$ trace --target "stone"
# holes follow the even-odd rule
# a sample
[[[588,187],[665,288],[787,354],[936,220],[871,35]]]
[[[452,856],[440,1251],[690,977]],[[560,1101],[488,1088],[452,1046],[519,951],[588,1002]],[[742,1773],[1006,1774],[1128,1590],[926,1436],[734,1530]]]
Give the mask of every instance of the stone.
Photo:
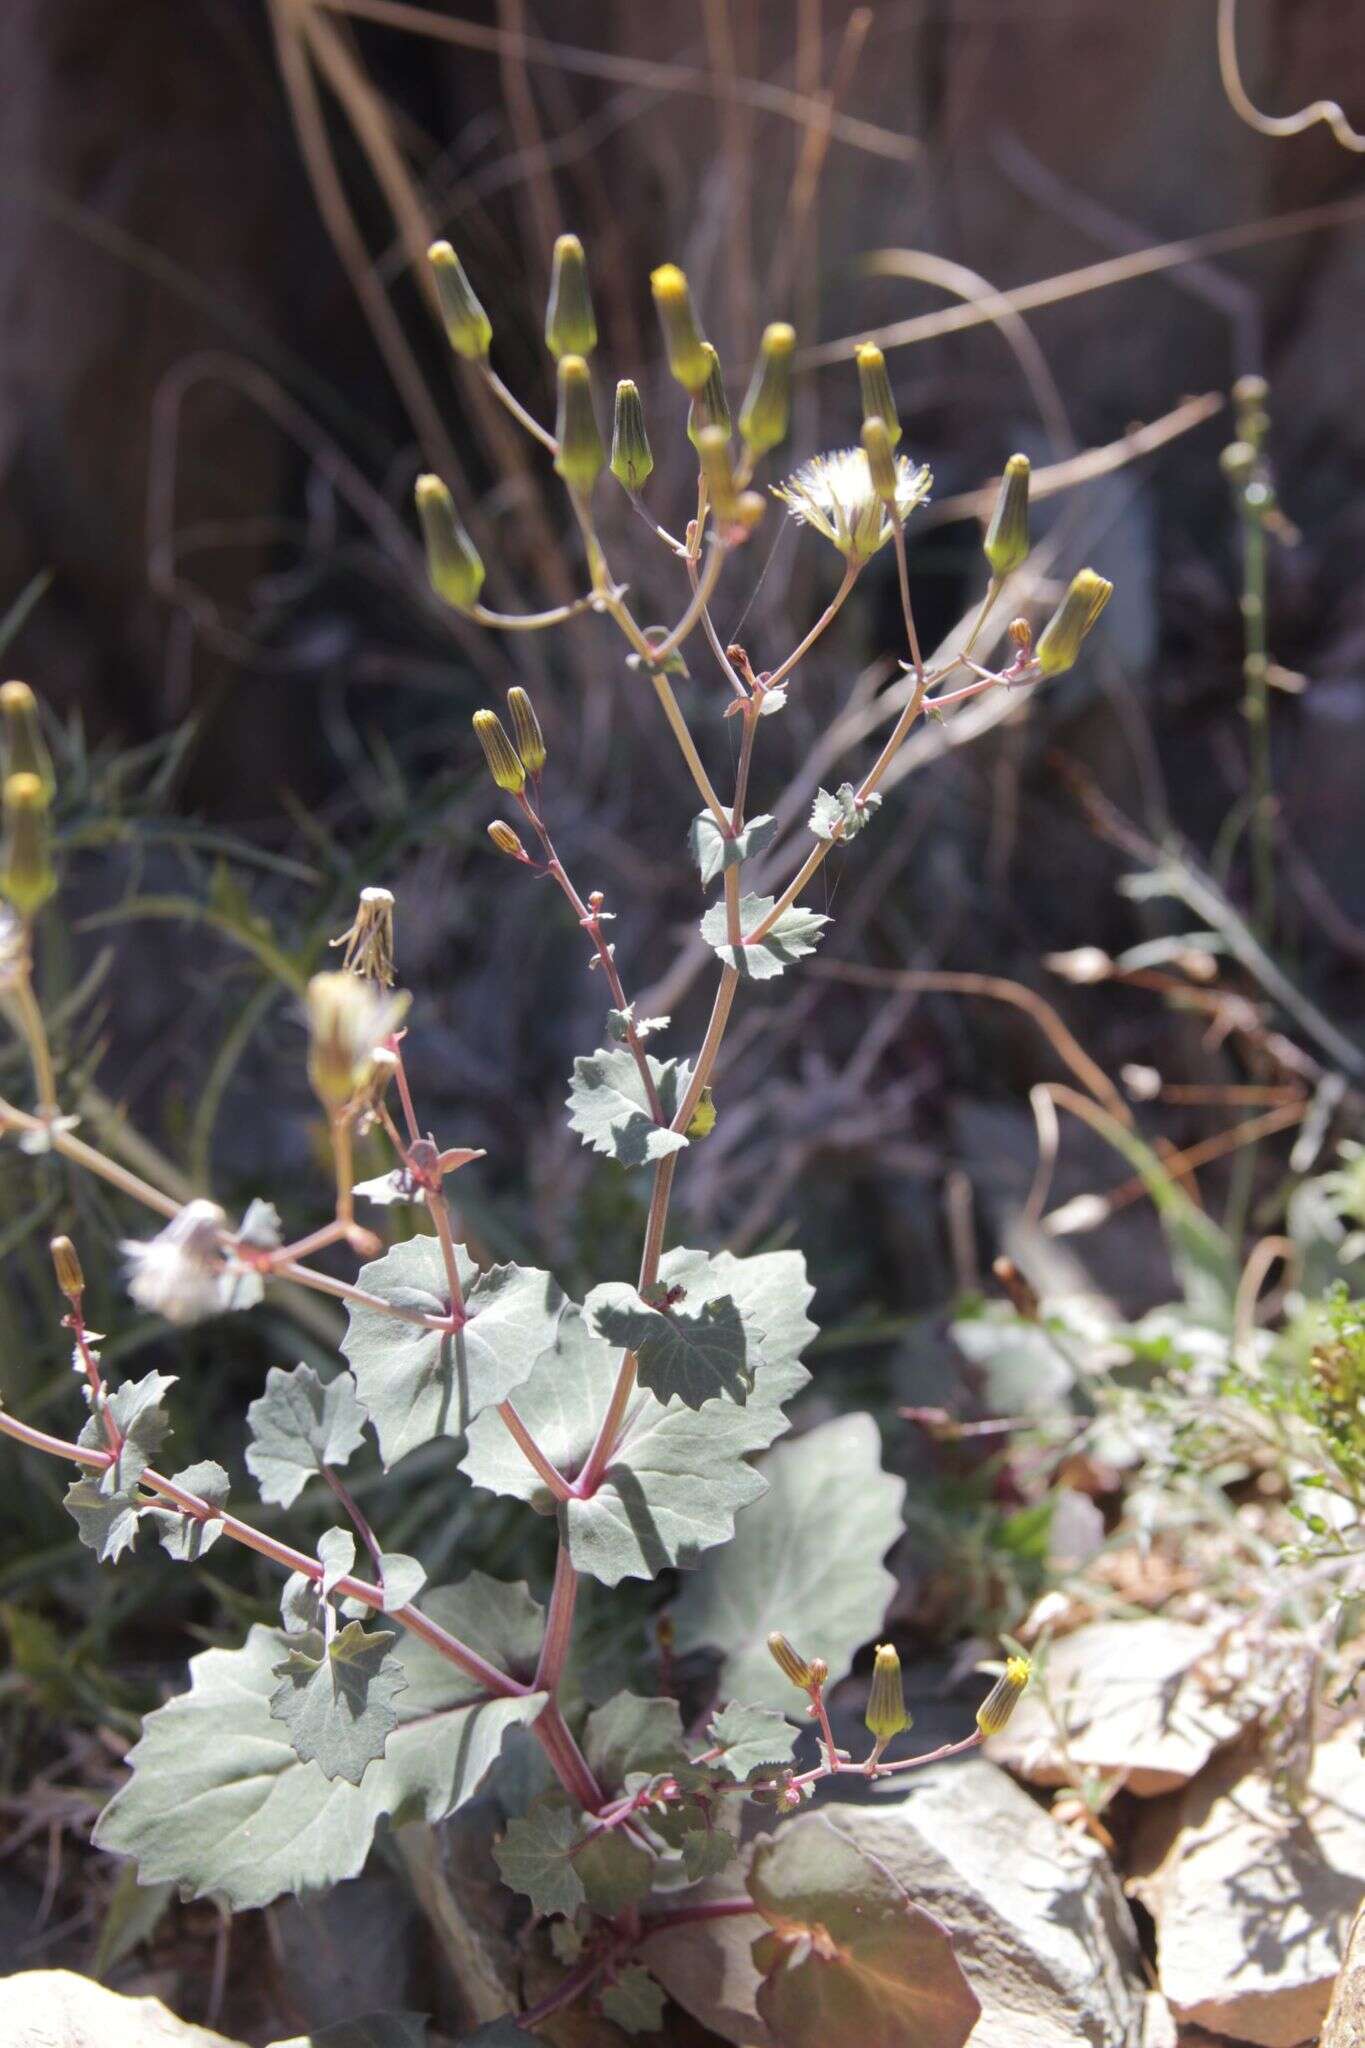
[[[1236,1755],[1221,1759],[1175,1798],[1144,1812],[1135,1836],[1129,1889],[1150,1911],[1156,1924],[1159,1985],[1182,2028],[1190,2024],[1259,2048],[1294,2048],[1319,2039],[1365,1882],[1365,1765],[1356,1731],[1317,1746],[1302,1803],[1295,1807],[1272,1781]],[[1364,1974],[1358,1941],[1355,1998],[1359,2005]],[[1344,2019],[1341,2042],[1359,2042]]]
[[[1155,1616],[1144,1619],[1092,1622],[1052,1644],[1045,1669],[1048,1696],[1067,1733],[1065,1756],[1039,1686],[1025,1695],[1006,1730],[987,1745],[988,1757],[1035,1784],[1053,1786],[1071,1783],[1077,1770],[1116,1776],[1127,1791],[1145,1799],[1175,1790],[1193,1778],[1219,1749],[1234,1741],[1266,1705],[1268,1669],[1257,1684],[1249,1683],[1240,1646],[1228,1630]]]
[[[1342,1967],[1338,1977],[1320,2040],[1320,2048],[1358,2048],[1365,2040],[1365,1905],[1361,1906],[1353,1922]]]
[[[241,2048],[219,2033],[181,2021],[156,1998],[127,1998],[73,1972],[62,1970],[34,1970],[0,1979],[0,2048]]]
[[[983,2007],[970,2048],[1108,2048],[1170,2048],[1149,2006],[1134,1923],[1108,1862],[1094,1842],[1064,1830],[1003,1771],[980,1757],[916,1773],[915,1785],[859,1804],[830,1801],[821,1808],[828,1820],[886,1867],[914,1900],[950,1930],[959,1961]],[[678,2003],[736,2044],[770,2044],[753,2006],[759,1980],[748,1951],[760,1923],[738,1918],[692,1924],[649,1941],[644,1957]]]

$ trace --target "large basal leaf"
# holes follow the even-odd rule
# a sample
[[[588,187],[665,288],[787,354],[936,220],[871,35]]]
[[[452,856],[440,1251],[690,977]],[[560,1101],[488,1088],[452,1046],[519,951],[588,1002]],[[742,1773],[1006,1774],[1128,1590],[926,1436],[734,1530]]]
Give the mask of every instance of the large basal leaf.
[[[325,1384],[307,1363],[288,1371],[272,1366],[267,1375],[265,1392],[248,1406],[247,1419],[252,1438],[244,1457],[265,1501],[289,1507],[307,1482],[326,1466],[343,1468],[364,1440],[365,1413],[356,1397],[356,1382],[344,1371]]]
[[[440,1820],[474,1794],[496,1760],[508,1729],[533,1723],[546,1703],[543,1693],[488,1700],[465,1674],[414,1635],[404,1634],[395,1653],[407,1683],[383,1758],[369,1766],[359,1786],[326,1777],[316,1763],[301,1763],[270,1707],[278,1665],[298,1638],[257,1625],[239,1651],[212,1649],[190,1660],[190,1689],[147,1717],[141,1739],[129,1757],[132,1775],[99,1817],[94,1838],[103,1849],[136,1858],[142,1881],[174,1880],[194,1896],[222,1895],[235,1911],[265,1904],[282,1894],[323,1889],[359,1872],[380,1821]],[[474,1574],[459,1585],[432,1592],[423,1611],[490,1660],[517,1676],[532,1664],[543,1620],[525,1589]]]
[[[835,1419],[768,1453],[760,1467],[770,1490],[739,1517],[734,1542],[707,1555],[697,1572],[685,1582],[674,1612],[679,1650],[712,1647],[722,1651],[721,1693],[788,1712],[795,1694],[766,1651],[766,1637],[774,1629],[790,1636],[803,1655],[824,1657],[834,1682],[846,1674],[858,1649],[878,1631],[896,1582],[880,1561],[901,1532],[904,1482],[881,1470],[879,1433],[869,1415],[854,1414]]]
[[[392,1631],[368,1630],[356,1619],[338,1630],[329,1643],[316,1631],[291,1638],[275,1671],[281,1682],[269,1700],[272,1716],[287,1729],[293,1748],[303,1762],[316,1761],[329,1779],[342,1778],[359,1785],[369,1764],[383,1755],[389,1737],[397,1724],[396,1698],[406,1689],[406,1678],[398,1658],[388,1653],[396,1639]]]
[[[703,887],[708,886],[717,876],[763,850],[771,843],[778,829],[776,817],[766,814],[753,818],[732,837],[723,835],[710,810],[704,810],[696,816],[689,830],[689,844],[698,868]]]
[[[606,1283],[590,1291],[584,1309],[598,1333],[612,1345],[635,1353],[640,1384],[662,1401],[678,1400],[693,1411],[722,1394],[741,1404],[747,1400],[762,1356],[732,1297],[686,1299],[655,1308],[625,1283]]]
[[[766,1483],[748,1459],[788,1427],[783,1408],[809,1381],[798,1355],[816,1332],[805,1311],[812,1295],[800,1253],[774,1252],[743,1259],[724,1252],[711,1258],[681,1250],[666,1254],[660,1270],[666,1284],[696,1285],[698,1260],[705,1264],[710,1283],[736,1300],[747,1325],[763,1331],[763,1358],[745,1406],[721,1397],[693,1412],[676,1400],[664,1405],[642,1390],[631,1405],[623,1438],[594,1496],[559,1506],[560,1527],[577,1568],[612,1586],[625,1577],[652,1578],[668,1566],[693,1567],[706,1550],[732,1537],[735,1513],[764,1492]],[[518,1411],[556,1469],[574,1479],[586,1463],[616,1380],[621,1353],[593,1334],[580,1310],[569,1307],[556,1346],[517,1397]],[[528,1501],[542,1513],[556,1512],[556,1503],[495,1413],[487,1412],[471,1426],[463,1466],[477,1485]]]
[[[700,934],[720,959],[746,980],[765,980],[780,975],[787,967],[814,952],[829,918],[796,905],[784,911],[761,940],[749,940],[746,935],[755,930],[775,907],[775,898],[750,894],[743,897],[738,908],[742,942],[738,947],[729,943],[727,909],[725,902],[716,902],[701,920]]]
[[[565,1300],[549,1274],[508,1264],[481,1273],[461,1247],[456,1252],[468,1319],[456,1336],[352,1302],[349,1306],[349,1325],[341,1347],[352,1367],[363,1403],[375,1428],[386,1467],[435,1436],[461,1436],[477,1413],[511,1396],[531,1375],[538,1361],[553,1346]],[[437,1240],[420,1236],[394,1247],[381,1259],[360,1269],[360,1287],[400,1306],[441,1317],[449,1314],[444,1261]]]
[[[663,1123],[654,1118],[636,1059],[628,1047],[618,1045],[575,1060],[568,1101],[570,1126],[592,1149],[629,1167],[657,1161],[686,1146],[687,1137],[668,1128],[686,1091],[690,1073],[689,1065],[674,1060],[660,1061],[647,1054],[646,1059],[659,1099]]]
[[[962,2048],[980,2015],[981,2005],[958,1964],[948,1931],[912,1901],[880,1862],[868,1857],[818,1815],[800,1817],[758,1844],[749,1872],[749,1892],[772,1930],[754,1943],[754,1961],[765,1978],[757,1994],[757,2010],[781,2048],[829,2048],[832,2043],[856,2043],[858,2048]]]

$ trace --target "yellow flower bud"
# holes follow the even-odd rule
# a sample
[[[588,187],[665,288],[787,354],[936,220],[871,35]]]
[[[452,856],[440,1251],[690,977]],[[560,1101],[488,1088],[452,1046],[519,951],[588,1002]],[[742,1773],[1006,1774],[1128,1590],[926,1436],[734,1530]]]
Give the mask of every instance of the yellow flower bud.
[[[457,514],[451,494],[443,482],[434,475],[419,476],[415,490],[416,506],[423,531],[429,580],[436,594],[455,608],[466,612],[476,606],[485,576],[483,562]]]
[[[79,1257],[73,1242],[68,1236],[60,1235],[50,1240],[50,1252],[59,1289],[73,1303],[78,1301],[85,1289],[85,1280]]]
[[[1015,454],[1007,461],[994,509],[983,543],[983,551],[994,577],[1001,580],[1019,566],[1027,557],[1030,547],[1028,522],[1030,466],[1028,458],[1022,454]]]
[[[531,699],[525,689],[514,685],[507,693],[508,708],[512,719],[516,750],[528,774],[538,775],[544,767],[547,755],[542,729]]]
[[[899,1655],[892,1644],[877,1645],[873,1674],[865,1716],[865,1724],[880,1747],[909,1727],[911,1719],[905,1704]]]
[[[728,434],[718,425],[707,425],[700,433],[697,443],[701,473],[718,521],[723,525],[728,523],[736,504],[736,487],[730,455]]]
[[[4,844],[0,889],[21,918],[31,918],[56,891],[57,880],[51,856],[48,796],[40,777],[31,771],[7,775],[3,788]]]
[[[560,359],[558,367],[558,396],[556,433],[559,449],[554,465],[557,472],[572,489],[590,491],[606,460],[594,411],[588,365],[581,355],[569,354]]]
[[[1003,1675],[998,1679],[977,1712],[977,1725],[983,1735],[990,1736],[1001,1732],[1007,1724],[1032,1675],[1031,1662],[1026,1656],[1008,1657]]]
[[[1023,615],[1012,619],[1007,629],[1008,637],[1020,654],[1026,657],[1031,653],[1033,642],[1033,634],[1030,622]]]
[[[794,328],[785,322],[775,322],[765,328],[760,345],[760,350],[739,416],[739,434],[755,456],[766,454],[786,437],[790,418],[791,369],[795,338]]]
[[[882,350],[873,343],[864,343],[857,348],[856,357],[864,418],[881,418],[885,423],[893,451],[901,439],[902,429]]]
[[[616,389],[611,460],[610,466],[615,477],[627,491],[633,494],[641,489],[655,466],[646,431],[643,408],[638,389],[633,381],[621,379]]]
[[[720,427],[728,440],[731,432],[731,417],[718,355],[710,343],[702,343],[709,365],[707,378],[701,392],[695,396],[689,409],[688,434],[694,445],[699,446],[700,434],[708,427]]]
[[[525,862],[528,858],[519,836],[511,826],[500,820],[494,820],[487,827],[488,835],[494,847],[507,856]]]
[[[717,1121],[717,1113],[709,1086],[703,1088],[695,1109],[684,1133],[689,1140],[698,1140],[710,1135]]]
[[[786,1636],[779,1632],[773,1632],[767,1636],[767,1648],[783,1674],[799,1689],[809,1690],[813,1681],[811,1665],[799,1654]]]
[[[878,415],[865,419],[861,432],[862,445],[867,459],[873,490],[884,506],[895,507],[898,491],[898,480],[895,457],[885,422]]]
[[[492,335],[491,321],[472,288],[456,253],[447,240],[433,243],[428,251],[443,321],[452,348],[465,359],[480,360],[488,356]]]
[[[577,235],[563,233],[555,242],[545,328],[546,345],[556,359],[571,354],[587,357],[596,345],[598,334],[590,293],[583,247]]]
[[[829,1667],[827,1661],[819,1656],[810,1660],[810,1682],[813,1689],[818,1690],[824,1687],[829,1678]]]
[[[1113,585],[1088,567],[1077,574],[1053,617],[1039,638],[1035,650],[1035,659],[1044,676],[1067,672],[1075,663],[1082,644],[1112,594]]]
[[[518,795],[524,789],[526,778],[525,768],[496,713],[486,708],[473,714],[473,727],[483,749],[489,770],[496,785],[509,794]]]
[[[56,781],[51,757],[43,735],[37,698],[27,683],[15,680],[0,686],[0,710],[4,723],[5,754],[4,765],[6,774],[27,772],[38,775],[49,800],[55,795]]]
[[[696,320],[687,279],[679,267],[667,262],[651,274],[651,288],[663,333],[670,371],[676,380],[691,394],[699,393],[706,384],[710,369],[703,339]]]

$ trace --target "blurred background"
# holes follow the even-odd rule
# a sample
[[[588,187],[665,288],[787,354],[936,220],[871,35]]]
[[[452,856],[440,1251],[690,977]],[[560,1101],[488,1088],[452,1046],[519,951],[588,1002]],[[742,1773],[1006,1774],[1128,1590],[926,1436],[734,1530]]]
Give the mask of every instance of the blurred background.
[[[887,1422],[888,1461],[935,1475],[898,1405],[969,1406],[979,1388],[944,1327],[1008,1249],[1045,1285],[1084,1284],[1132,1315],[1171,1293],[1166,1249],[1125,1163],[1082,1123],[1065,1125],[1045,1206],[1091,1227],[1040,1229],[1033,1088],[1093,1058],[1151,1143],[1198,1159],[1193,1192],[1241,1235],[1282,1199],[1297,1120],[1240,1143],[1247,1103],[1363,1068],[1365,885],[1358,816],[1365,771],[1365,411],[1359,400],[1365,177],[1323,127],[1273,141],[1237,115],[1220,77],[1213,1],[813,0],[554,1],[11,0],[0,14],[0,592],[6,673],[29,679],[50,707],[61,774],[62,896],[39,965],[68,1086],[88,1128],[151,1177],[241,1207],[268,1195],[297,1236],[328,1213],[325,1137],[305,1081],[299,992],[368,883],[395,891],[400,981],[415,993],[409,1063],[423,1123],[490,1156],[458,1183],[472,1243],[488,1256],[536,1255],[572,1289],[634,1266],[645,1191],[570,1135],[561,1111],[571,1061],[600,1042],[603,996],[563,902],[488,850],[492,794],[468,722],[516,681],[532,688],[550,740],[546,816],[579,890],[603,889],[628,990],[675,1020],[665,1052],[696,1046],[711,997],[685,835],[692,790],[608,621],[497,639],[442,610],[428,595],[409,505],[420,469],[446,477],[489,565],[489,603],[534,610],[583,588],[582,557],[547,461],[448,355],[421,260],[433,234],[452,239],[493,319],[495,365],[538,418],[553,412],[553,368],[540,339],[552,241],[567,228],[584,238],[599,312],[598,412],[622,374],[641,384],[657,460],[649,509],[679,531],[696,485],[681,396],[663,366],[647,280],[661,260],[684,265],[737,406],[764,322],[792,319],[800,352],[793,432],[760,481],[858,436],[857,340],[883,340],[910,453],[934,470],[933,504],[911,521],[911,578],[926,651],[980,601],[982,516],[1010,451],[1035,463],[1037,548],[1015,606],[1038,619],[1084,562],[1117,585],[1082,665],[1048,689],[989,696],[906,747],[875,831],[824,866],[812,903],[834,915],[815,971],[743,1000],[716,1080],[717,1130],[678,1176],[677,1241],[804,1248],[817,1289],[816,1409],[869,1402]],[[60,1476],[0,1453],[0,1610],[11,1639],[9,1783],[111,1733],[95,1702],[113,1682],[125,1736],[192,1635],[235,1639],[264,1590],[240,1558],[188,1586],[152,1558],[97,1576],[59,1507]],[[121,1296],[116,1243],[142,1223],[72,1170],[0,1153],[0,1397],[41,1425],[69,1421],[73,1397],[44,1248],[59,1227],[81,1242],[110,1364],[178,1372],[183,1456],[239,1455],[242,1411],[270,1363],[332,1354],[335,1323],[284,1298],[171,1343]],[[900,611],[890,550],[872,565],[763,736],[752,801],[799,824],[814,786],[863,771],[886,725],[876,698],[899,675]],[[1253,904],[1239,513],[1218,458],[1235,433],[1232,384],[1263,374],[1277,503],[1268,573],[1275,900],[1266,939],[1301,1004],[1290,1046],[1243,949]],[[1341,0],[1243,0],[1238,50],[1252,98],[1286,112],[1327,93],[1365,111],[1365,33]],[[834,552],[772,508],[719,587],[716,629],[771,668],[819,616],[839,580]],[[513,1525],[420,1458],[390,1505],[390,1543],[499,1568]],[[604,483],[603,541],[642,618],[671,622],[687,599],[680,570]],[[902,1619],[940,1640],[952,1517],[971,1489],[957,1470],[937,1526],[906,1554]],[[1032,1536],[991,1556],[978,1518],[970,1621],[997,1626],[1028,1592]],[[679,693],[717,776],[734,756],[722,681],[697,636]],[[4,1045],[0,1087],[27,1102],[22,1056]],[[1187,893],[1117,886],[1162,871]]]

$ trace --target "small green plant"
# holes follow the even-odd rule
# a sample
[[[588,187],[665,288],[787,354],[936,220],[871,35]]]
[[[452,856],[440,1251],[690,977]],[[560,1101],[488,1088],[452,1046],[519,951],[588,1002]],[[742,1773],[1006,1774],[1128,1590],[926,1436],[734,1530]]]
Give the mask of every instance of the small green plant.
[[[155,1880],[246,1908],[354,1875],[381,1824],[442,1821],[482,1788],[514,1734],[539,1762],[508,1785],[497,1867],[553,1932],[556,1978],[523,2025],[584,2000],[629,2031],[659,2027],[664,1994],[649,1972],[652,1937],[695,1921],[750,1917],[759,2011],[787,2048],[851,2037],[876,2012],[878,2041],[941,2048],[966,2040],[979,2008],[945,1933],[859,1851],[800,1821],[740,1853],[743,1803],[796,1815],[825,1778],[893,1776],[932,1759],[885,1754],[910,1728],[895,1647],[878,1647],[862,1757],[836,1745],[826,1695],[881,1626],[893,1582],[881,1561],[902,1527],[902,1484],[884,1471],[870,1418],[844,1416],[771,1451],[804,1384],[811,1291],[799,1252],[732,1253],[667,1244],[674,1177],[723,1112],[712,1085],[736,997],[801,965],[830,922],[805,899],[824,860],[875,822],[884,775],[916,720],[988,689],[1021,686],[1071,667],[1110,590],[1083,570],[1037,643],[1017,619],[1002,671],[972,658],[1003,585],[1027,554],[1028,463],[1012,458],[985,544],[989,587],[959,656],[928,667],[915,632],[903,531],[932,478],[895,448],[902,431],[879,352],[858,352],[866,419],[861,447],[806,460],[774,495],[840,555],[836,592],[800,644],[766,668],[717,638],[708,606],[767,509],[753,473],[786,433],[794,334],[768,327],[733,432],[722,370],[676,265],[656,270],[652,286],[697,461],[697,510],[680,538],[658,525],[639,495],[654,466],[638,387],[618,384],[610,472],[691,591],[673,626],[642,625],[609,565],[594,503],[607,463],[588,362],[598,336],[581,245],[560,239],[546,324],[560,396],[552,435],[507,392],[488,362],[493,329],[452,249],[431,251],[449,341],[553,458],[581,541],[589,588],[554,612],[516,617],[484,607],[484,566],[443,482],[423,476],[415,496],[434,591],[490,629],[534,632],[594,613],[626,641],[629,687],[651,690],[701,802],[689,832],[717,974],[711,1019],[692,1059],[654,1051],[670,1020],[639,1015],[612,942],[607,902],[572,881],[555,849],[553,765],[533,703],[520,687],[473,721],[495,787],[514,816],[489,823],[493,848],[567,901],[603,987],[604,1043],[574,1062],[567,1119],[585,1146],[652,1183],[639,1270],[568,1301],[549,1272],[510,1264],[480,1271],[464,1244],[451,1183],[483,1155],[424,1128],[404,1064],[409,999],[395,990],[393,897],[366,889],[338,966],[307,985],[308,1074],[330,1129],[337,1187],[331,1222],[291,1242],[273,1205],[258,1199],[235,1224],[208,1198],[181,1204],[84,1141],[64,1114],[32,975],[34,925],[56,885],[47,825],[52,781],[31,692],[9,685],[2,956],[5,1003],[32,1056],[36,1107],[0,1104],[0,1130],[102,1177],[164,1219],[159,1234],[125,1246],[132,1300],[176,1326],[252,1306],[280,1278],[345,1303],[344,1368],[274,1367],[248,1411],[247,1468],[266,1504],[287,1511],[307,1487],[329,1489],[338,1517],[310,1553],[235,1512],[229,1472],[213,1458],[163,1471],[172,1380],[159,1372],[108,1385],[76,1245],[60,1236],[52,1251],[88,1417],[69,1441],[0,1413],[11,1438],[81,1468],[65,1499],[83,1541],[111,1565],[149,1534],[188,1564],[226,1538],[271,1559],[284,1576],[279,1623],[191,1660],[189,1690],[151,1715],[95,1839]],[[743,888],[744,873],[780,836],[776,809],[754,813],[749,794],[761,732],[868,563],[889,544],[897,561],[907,652],[903,709],[863,779],[815,794],[807,848],[772,894]],[[433,1589],[419,1559],[387,1548],[341,1474],[373,1440],[385,1469],[441,1438],[474,1484],[555,1522],[558,1553],[547,1600],[477,1572]],[[646,1697],[602,1676],[579,1652],[574,1623],[585,1579],[607,1588],[683,1573],[665,1628],[676,1651],[720,1653],[719,1690],[694,1734],[668,1690]],[[708,642],[739,741],[729,800],[719,794],[673,688],[685,643]],[[971,1735],[932,1756],[963,1750],[1002,1726],[1029,1673],[1012,1657]],[[389,1171],[356,1184],[354,1140],[378,1130],[393,1149]],[[388,1246],[356,1215],[403,1211],[417,1232]],[[351,1281],[314,1263],[341,1246],[363,1262]],[[812,1759],[796,1760],[797,1719],[814,1723]]]

